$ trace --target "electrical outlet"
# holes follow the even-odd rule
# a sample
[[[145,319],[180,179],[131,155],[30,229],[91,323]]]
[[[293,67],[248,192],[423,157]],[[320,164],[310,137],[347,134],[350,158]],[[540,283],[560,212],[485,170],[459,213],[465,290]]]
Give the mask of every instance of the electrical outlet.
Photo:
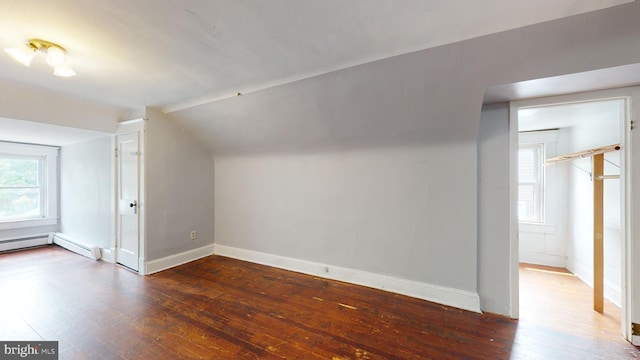
[[[197,234],[195,230],[193,230],[190,232],[190,236],[191,240],[193,240],[197,238]]]

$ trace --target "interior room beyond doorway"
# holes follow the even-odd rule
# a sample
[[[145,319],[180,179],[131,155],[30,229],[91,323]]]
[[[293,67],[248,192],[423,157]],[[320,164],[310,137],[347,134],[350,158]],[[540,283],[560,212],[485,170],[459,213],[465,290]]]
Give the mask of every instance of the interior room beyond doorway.
[[[604,152],[604,174],[607,178],[600,180],[603,184],[603,220],[602,224],[603,244],[603,275],[601,281],[598,276],[598,252],[594,250],[594,212],[599,208],[594,200],[594,168],[591,154],[594,150],[621,143],[627,103],[624,98],[608,99],[518,108],[518,184],[519,262],[565,269],[591,287],[602,286],[607,305],[617,307],[606,313],[619,314],[622,303],[622,264],[624,244],[622,225],[621,151]],[[565,155],[579,153],[567,161],[548,161]],[[526,293],[527,282],[521,282],[520,289],[521,295]]]

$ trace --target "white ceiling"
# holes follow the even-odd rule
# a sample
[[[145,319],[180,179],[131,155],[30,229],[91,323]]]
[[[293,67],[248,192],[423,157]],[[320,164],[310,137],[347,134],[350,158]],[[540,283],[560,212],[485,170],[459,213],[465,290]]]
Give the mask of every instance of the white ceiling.
[[[501,0],[481,1],[459,0],[269,0],[237,0],[229,1],[193,0],[172,1],[138,0],[89,1],[85,0],[0,0],[0,48],[15,46],[35,36],[56,42],[67,48],[77,76],[73,78],[55,78],[42,59],[35,59],[31,68],[25,68],[0,52],[0,77],[130,109],[153,106],[172,111],[292,81],[383,58],[625,3],[632,0]]]
[[[55,125],[38,123],[4,118],[0,117],[0,141],[8,141],[46,145],[63,146],[108,136],[111,134],[101,132]]]
[[[518,110],[518,131],[530,131],[572,127],[582,122],[590,122],[595,120],[604,121],[612,121],[619,122],[624,110],[624,100],[618,99],[604,100],[545,106],[525,108]]]
[[[523,81],[514,83],[494,86],[485,90],[483,102],[485,104],[515,100],[550,96],[622,87],[640,85],[640,63],[607,68],[546,78]]]

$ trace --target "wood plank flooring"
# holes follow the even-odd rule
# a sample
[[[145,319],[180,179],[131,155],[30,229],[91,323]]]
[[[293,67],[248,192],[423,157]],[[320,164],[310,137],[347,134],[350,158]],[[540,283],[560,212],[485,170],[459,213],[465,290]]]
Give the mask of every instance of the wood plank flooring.
[[[621,338],[621,311],[617,306],[605,299],[604,304],[604,315],[593,310],[593,290],[566,269],[527,264],[520,264],[520,320],[515,345],[516,349],[522,336],[527,338],[528,346],[537,347],[540,358],[546,358],[546,355],[554,355],[559,358],[587,349],[592,353],[586,358],[601,359],[616,359],[639,358],[640,354]],[[558,342],[555,338],[561,336],[567,342]],[[619,349],[629,349],[628,353]]]
[[[147,277],[139,276],[119,266],[87,259],[55,246],[0,255],[0,340],[59,340],[61,359],[414,359],[623,359],[640,358],[639,350],[619,338],[619,325],[612,334],[606,320],[590,313],[566,316],[570,311],[542,309],[542,302],[554,303],[555,288],[549,294],[527,287],[521,291],[523,316],[517,321],[497,316],[477,314],[364,287],[337,282],[217,256],[213,256]],[[523,270],[522,284],[539,283],[536,276],[557,274]],[[543,299],[533,305],[526,300],[535,298]],[[610,316],[605,303],[605,317]]]

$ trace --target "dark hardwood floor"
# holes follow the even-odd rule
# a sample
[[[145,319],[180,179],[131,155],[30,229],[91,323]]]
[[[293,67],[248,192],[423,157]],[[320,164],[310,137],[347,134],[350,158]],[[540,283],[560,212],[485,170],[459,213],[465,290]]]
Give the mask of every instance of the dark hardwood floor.
[[[218,256],[213,256],[144,278],[116,265],[92,261],[54,246],[0,255],[0,340],[59,340],[61,359],[422,359],[619,359],[640,358],[638,350],[621,339],[606,323],[609,312],[599,316],[589,313],[575,316],[573,302],[564,310],[542,308],[543,303],[553,303],[557,288],[548,293],[529,287],[541,282],[537,275],[562,276],[567,283],[570,276],[540,271],[522,275],[522,319],[517,321],[497,316],[477,314],[364,287],[331,281]]]

